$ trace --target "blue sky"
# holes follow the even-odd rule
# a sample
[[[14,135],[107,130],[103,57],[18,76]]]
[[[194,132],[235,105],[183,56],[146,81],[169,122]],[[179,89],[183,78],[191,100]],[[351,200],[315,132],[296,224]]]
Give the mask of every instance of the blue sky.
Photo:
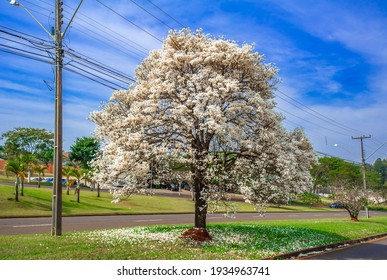
[[[182,25],[194,30],[200,28],[214,36],[223,36],[241,43],[255,43],[256,51],[266,56],[266,61],[279,66],[281,82],[276,93],[278,109],[286,118],[284,124],[289,130],[299,126],[303,127],[317,151],[359,162],[361,157],[359,141],[352,140],[350,136],[371,135],[371,139],[365,139],[366,160],[371,163],[378,157],[387,158],[387,144],[378,149],[387,139],[387,1],[301,0],[212,1],[130,0],[102,1],[110,10],[96,0],[85,0],[65,39],[65,46],[128,75],[134,76],[135,68],[151,49],[160,48],[162,39],[166,37],[169,28],[180,29]],[[53,68],[49,64],[0,51],[0,134],[19,126],[45,128],[53,131],[54,92],[50,90],[53,85]],[[110,97],[112,89],[73,73],[64,70],[63,84],[64,112],[64,147],[67,151],[77,137],[89,136],[93,133],[94,125],[86,119],[90,112],[99,108],[100,104]],[[7,0],[0,0],[0,30],[7,31],[14,30],[48,40],[50,36],[20,7],[11,6]],[[53,1],[45,0],[19,0],[48,31],[54,23]],[[8,50],[12,47],[30,50],[27,46],[10,41],[10,36],[3,32],[0,36],[0,50]],[[64,1],[64,27],[79,1]],[[67,56],[66,61],[71,65],[71,57]]]

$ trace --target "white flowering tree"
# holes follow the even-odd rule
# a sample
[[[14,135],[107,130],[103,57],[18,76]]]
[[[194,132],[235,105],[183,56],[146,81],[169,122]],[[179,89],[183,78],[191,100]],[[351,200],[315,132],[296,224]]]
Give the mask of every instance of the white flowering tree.
[[[96,136],[104,143],[101,156],[93,163],[97,171],[93,177],[104,187],[110,187],[117,181],[123,182],[123,187],[115,190],[116,197],[146,190],[150,180],[164,182],[171,178],[188,182],[193,186],[195,194],[195,228],[205,229],[209,202],[229,201],[229,193],[240,190],[248,202],[260,207],[269,202],[289,199],[292,195],[304,191],[311,185],[309,169],[314,157],[312,146],[300,129],[287,133],[281,125],[282,117],[274,111],[273,90],[277,68],[271,64],[264,64],[264,57],[253,51],[253,46],[245,44],[241,46],[229,40],[213,38],[200,32],[185,30],[171,32],[164,42],[162,49],[153,51],[138,67],[136,73],[136,85],[127,90],[114,92],[109,102],[103,106],[102,110],[91,114],[91,118],[97,125]]]

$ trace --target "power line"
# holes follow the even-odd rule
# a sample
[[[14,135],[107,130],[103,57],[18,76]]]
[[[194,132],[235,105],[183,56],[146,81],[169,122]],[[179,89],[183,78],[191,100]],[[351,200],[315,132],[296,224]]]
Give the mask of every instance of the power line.
[[[93,81],[102,85],[109,88],[114,90],[118,90],[118,88],[113,87],[106,84],[102,82],[92,78],[77,71],[73,69],[71,69],[66,66],[64,66],[64,68],[65,70],[81,76]]]
[[[335,133],[338,134],[346,136],[351,136],[347,134],[328,128],[323,126],[315,123],[311,121],[305,119],[296,115],[285,110],[277,106],[276,108],[280,110],[281,111],[285,112],[285,113],[293,116],[300,119],[313,125],[324,129]]]
[[[184,25],[177,20],[162,9],[151,1],[149,0],[145,0],[151,4],[166,15],[171,19],[174,21],[183,28],[187,28]]]
[[[14,40],[4,37],[0,36],[0,39],[3,39],[9,42],[17,44],[28,47],[29,48],[31,48],[42,51],[47,51],[50,49],[46,48],[45,48],[33,45],[33,46],[27,44]],[[1,33],[1,29],[0,31]]]
[[[106,26],[106,24],[103,24],[88,16],[80,12],[79,11],[79,15],[87,19],[88,20],[85,20],[80,17],[76,18],[75,20],[76,22],[81,21],[84,23],[93,27],[99,31],[113,38],[130,46],[138,51],[143,54],[147,55],[146,51],[148,52],[149,50],[143,46],[128,38],[126,38],[114,30]],[[98,25],[99,27],[95,25],[90,23],[90,21],[91,21]],[[108,30],[108,32],[101,30],[101,28]],[[72,9],[74,9],[73,8],[67,5],[64,5]],[[118,36],[113,36],[112,34],[116,34]],[[136,47],[130,44],[133,44],[137,46],[138,47]],[[90,31],[92,30],[88,28],[87,28]],[[138,49],[140,48],[144,50],[142,50]],[[85,28],[83,25],[80,25]],[[93,33],[97,34],[96,32]],[[124,38],[125,40],[122,39]]]
[[[25,33],[21,32],[11,28],[4,26],[0,25],[0,28],[6,29],[15,33],[16,33],[20,34],[24,36],[24,38],[29,37],[34,39],[35,40],[42,42],[51,43],[49,40],[42,39],[38,37]],[[18,36],[19,35],[13,34],[14,36]],[[29,42],[29,39],[25,39],[28,40]]]
[[[14,47],[8,46],[9,45],[0,44],[1,47],[9,48],[9,49],[19,52],[23,52],[28,54],[38,56],[38,57],[51,58],[48,56],[37,53],[29,51]]]
[[[53,11],[48,9],[45,7],[39,5],[35,3],[33,3],[27,0],[23,0],[23,4],[25,2],[30,4],[31,5],[32,5],[39,8],[40,9],[45,10],[51,13],[53,13]],[[52,5],[48,5],[53,7],[55,6]],[[27,9],[31,10],[33,9],[29,8]]]
[[[105,41],[106,42],[102,41],[99,37],[95,37],[101,35],[97,33],[90,29],[86,27],[82,27],[90,31],[89,34],[83,31],[76,27],[71,27],[75,29],[76,29],[80,32],[86,35],[90,38],[92,38],[100,42],[105,45],[109,46],[114,49],[135,59],[138,60],[143,57],[129,49],[124,46],[120,45],[122,48],[122,49],[110,43]],[[93,33],[97,35],[95,36],[91,35],[90,33],[90,32]]]
[[[323,152],[318,151],[314,151],[318,154],[328,157],[338,158],[348,162],[351,162],[359,165],[362,163],[358,162],[351,160],[346,159],[336,156],[331,155]]]
[[[338,127],[347,131],[350,132],[363,133],[358,130],[351,128],[332,119],[307,106],[288,95],[281,91],[277,89],[277,91],[288,98],[294,102],[295,103],[292,103],[278,95],[276,95],[277,97],[294,106],[311,115],[321,120],[329,123],[334,126]]]
[[[46,63],[50,64],[53,62],[50,60],[46,60],[35,57],[31,55],[27,55],[22,53],[7,49],[1,48],[0,47],[0,51],[3,52],[19,56],[23,57],[37,61]]]
[[[111,74],[103,72],[102,71],[97,69],[98,68],[92,68],[94,67],[85,64],[78,61],[72,61],[67,64],[67,65],[75,67],[80,69],[79,66],[75,66],[74,63],[76,63],[91,70],[103,75],[114,79],[121,82],[128,83],[128,84],[131,82],[125,81],[127,80],[121,79],[116,77]],[[83,67],[83,71],[87,72],[85,71]]]
[[[83,19],[78,16],[75,20],[78,24],[80,26],[88,31],[87,34],[78,28],[72,27],[76,29],[80,32],[102,43],[110,46],[126,54],[131,56],[135,55],[136,59],[144,57],[141,55],[146,55],[148,54],[139,48],[149,51],[145,47],[127,38],[123,41],[123,36],[88,16],[80,12],[77,13],[88,20]],[[129,53],[125,52],[121,49],[116,47],[109,42],[113,41],[108,37],[101,35],[107,40],[103,41],[100,39],[101,33],[106,34],[110,37],[117,41],[116,43],[120,45],[121,48],[126,49]],[[42,6],[37,4],[32,4],[41,9],[49,10]],[[41,2],[52,7],[55,6],[42,0],[38,0]],[[136,50],[136,52],[127,48],[128,44],[132,48]],[[68,5],[64,5],[70,9],[75,10],[74,8]],[[30,10],[45,16],[45,15],[37,11],[35,11],[29,8]],[[89,28],[79,22],[81,22],[94,28]],[[91,21],[99,25],[99,27],[89,22]],[[101,29],[101,27],[109,31],[109,33]],[[98,36],[91,36],[90,33],[96,34]],[[70,20],[66,15],[64,19]],[[71,15],[72,13],[66,11],[66,13]],[[118,37],[111,34],[118,34]],[[100,32],[99,34],[96,30]],[[126,44],[124,45],[120,43]]]
[[[154,18],[156,19],[164,25],[170,29],[174,29],[171,27],[163,21],[154,15],[146,9],[133,0],[130,0],[131,2],[144,11],[150,15]]]
[[[82,76],[90,75],[93,77],[105,81],[102,85],[107,85],[107,83],[114,85],[114,89],[121,88],[126,88],[126,86],[119,85],[110,80],[105,79],[104,76],[124,83],[127,85],[135,81],[135,79],[124,73],[97,61],[73,50],[65,50],[63,51],[73,59],[68,64],[72,64],[65,68],[68,70],[72,67],[78,69],[78,71],[74,70],[73,72],[80,73],[79,70],[87,74],[82,74]],[[25,57],[30,58],[44,62],[52,63],[52,60],[36,59],[39,57],[51,59],[50,52],[47,51],[53,47],[40,47],[44,43],[38,38],[34,39],[33,43],[39,45],[28,45],[20,41],[13,40],[9,38],[0,37],[7,41],[41,51],[47,52],[47,54],[42,54],[3,44],[0,44],[3,47],[2,50],[12,54],[19,55]],[[9,36],[13,36],[17,39],[29,42],[32,40],[23,36],[6,31],[0,29],[0,32]],[[81,66],[73,65],[75,63]]]
[[[123,19],[127,21],[133,25],[158,41],[162,43],[163,42],[162,40],[158,38],[154,35],[140,26],[128,19],[113,9],[100,1],[101,0],[96,0],[96,1],[107,9],[109,10]]]
[[[136,82],[134,78],[124,73],[114,69],[106,65],[86,56],[76,52],[76,51],[69,49],[71,50],[65,50],[65,52],[76,59],[78,59],[90,64],[90,65],[95,66],[100,69],[103,70],[107,71],[109,73],[113,74],[126,80],[128,80],[132,82]]]

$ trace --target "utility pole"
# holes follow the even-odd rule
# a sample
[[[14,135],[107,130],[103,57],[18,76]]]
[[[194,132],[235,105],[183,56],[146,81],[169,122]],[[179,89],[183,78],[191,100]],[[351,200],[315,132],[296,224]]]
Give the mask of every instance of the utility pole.
[[[52,223],[51,234],[57,236],[62,235],[62,161],[63,139],[63,126],[62,107],[63,109],[62,100],[62,86],[63,54],[63,48],[62,41],[68,30],[75,16],[83,2],[83,0],[81,0],[70,20],[64,32],[62,32],[63,16],[62,14],[63,10],[63,2],[60,0],[55,0],[55,34],[53,34],[55,45],[55,122],[54,145],[54,175],[53,186],[52,209]]]
[[[63,50],[62,41],[80,7],[84,0],[81,0],[69,22],[64,32],[62,32],[63,16],[62,14],[63,10],[63,2],[60,0],[55,0],[55,27],[52,33],[48,32],[44,26],[39,22],[29,10],[20,3],[15,0],[11,0],[10,4],[14,6],[20,6],[34,19],[53,40],[55,44],[55,93],[54,132],[54,170],[52,204],[52,223],[51,234],[59,237],[62,233],[62,160],[63,138],[62,132],[63,130],[62,107],[62,86],[63,54]]]
[[[62,73],[63,63],[62,34],[62,8],[63,2],[56,0],[55,3],[55,34],[53,34],[55,42],[55,116],[54,149],[54,176],[53,185],[52,208],[52,223],[51,234],[57,236],[62,235],[62,146],[63,148],[62,139],[63,139],[62,132],[62,91]]]
[[[362,161],[362,167],[363,183],[364,191],[366,192],[367,189],[366,184],[365,166],[365,159],[364,152],[363,139],[371,138],[371,135],[367,136],[361,135],[363,136],[357,137],[352,137],[352,140],[360,140],[360,144]],[[365,212],[366,218],[369,218],[369,214],[368,207],[366,204],[365,208]],[[368,197],[366,193],[365,192],[366,198],[368,201]]]

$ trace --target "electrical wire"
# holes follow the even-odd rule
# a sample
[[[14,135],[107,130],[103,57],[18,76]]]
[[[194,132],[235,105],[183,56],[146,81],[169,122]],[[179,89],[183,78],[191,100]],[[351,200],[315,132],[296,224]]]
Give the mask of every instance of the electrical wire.
[[[37,57],[35,57],[33,53],[29,54],[25,54],[22,52],[16,51],[12,48],[9,48],[8,46],[5,48],[1,48],[0,46],[0,51],[11,54],[19,56],[30,59],[37,61],[46,63],[51,64],[52,62],[51,60],[47,60]],[[47,58],[49,58],[48,56]]]
[[[163,41],[148,31],[132,21],[127,18],[110,7],[103,3],[99,0],[95,0],[104,7],[112,12],[123,19],[130,23],[134,26],[141,30],[158,41],[162,43]]]
[[[127,88],[127,85],[133,82],[133,78],[103,64],[100,64],[96,61],[82,57],[82,54],[74,54],[65,50],[64,51],[65,53],[73,55],[75,59],[79,59],[80,61],[73,60],[63,67],[69,71],[78,74],[91,80],[96,81],[103,85],[115,90]],[[48,63],[52,65],[54,62],[50,54],[42,54],[24,49],[18,48],[0,43],[0,51],[12,54],[42,62]],[[7,38],[1,37],[8,41],[12,41],[16,44],[20,44],[36,50],[47,51],[47,48],[42,48],[35,46],[29,46],[25,43]],[[8,35],[15,35],[19,39],[29,41],[29,38],[24,38],[24,37],[7,31]],[[117,83],[111,80],[106,79],[105,76],[117,81],[124,82],[125,86]],[[81,66],[73,65],[75,63],[79,64]],[[122,77],[117,79],[116,75]],[[38,42],[37,38],[34,43]],[[42,58],[44,58],[50,59],[48,60]]]
[[[170,26],[166,23],[157,17],[146,9],[133,0],[128,0],[130,1],[138,7],[154,18],[156,19],[164,25],[170,29],[172,29],[174,28]]]
[[[114,69],[110,67],[91,58],[76,52],[76,51],[69,49],[71,50],[65,50],[65,53],[69,54],[71,56],[76,59],[78,59],[97,67],[98,68],[102,70],[104,70],[110,73],[120,77],[124,79],[129,80],[132,82],[135,82],[135,79],[132,77],[120,71]]]
[[[280,110],[289,115],[293,116],[302,120],[315,126],[335,133],[338,134],[350,137],[350,135],[346,134],[343,133],[326,127],[315,123],[309,120],[307,120],[294,114],[287,111],[277,106],[275,107]]]
[[[114,30],[110,28],[105,25],[100,23],[92,18],[80,12],[78,12],[79,15],[85,18],[86,18],[86,20],[81,18],[82,17],[78,17],[74,19],[74,23],[80,23],[77,21],[80,21],[107,35],[117,40],[125,44],[130,46],[139,52],[146,55],[149,50],[140,44],[139,44],[134,41],[127,38],[126,38]],[[100,35],[91,29],[87,28],[87,30],[91,31],[96,34]],[[74,10],[71,6],[65,5],[67,7]],[[106,29],[108,32],[102,30],[101,28]],[[90,23],[90,21],[96,24],[96,25]],[[80,24],[82,27],[86,28],[86,27]],[[116,36],[111,35],[116,33]],[[137,47],[133,46],[132,44],[136,45]],[[70,13],[66,11],[66,13]]]
[[[40,42],[51,43],[51,41],[43,39],[40,38],[26,33],[21,32],[11,28],[4,26],[0,25],[0,28],[6,29],[15,33],[17,33],[23,35],[23,38],[29,37],[35,40]],[[19,35],[13,34],[14,36],[18,36]],[[28,39],[29,42],[32,39]],[[9,34],[11,34],[10,32]]]
[[[67,71],[68,71],[81,76],[95,82],[100,84],[104,86],[114,90],[118,90],[119,88],[114,87],[97,80],[90,77],[77,71],[66,66],[62,67]]]
[[[159,10],[166,15],[175,22],[183,28],[187,28],[184,25],[177,20],[162,9],[151,1],[149,0],[145,0],[151,4]]]
[[[290,102],[277,94],[277,97],[309,114],[321,120],[339,128],[345,130],[349,132],[354,132],[357,134],[363,134],[361,131],[351,128],[332,119],[326,116],[307,106],[293,98],[281,91],[277,89],[277,91],[288,98],[294,102],[294,103]]]

